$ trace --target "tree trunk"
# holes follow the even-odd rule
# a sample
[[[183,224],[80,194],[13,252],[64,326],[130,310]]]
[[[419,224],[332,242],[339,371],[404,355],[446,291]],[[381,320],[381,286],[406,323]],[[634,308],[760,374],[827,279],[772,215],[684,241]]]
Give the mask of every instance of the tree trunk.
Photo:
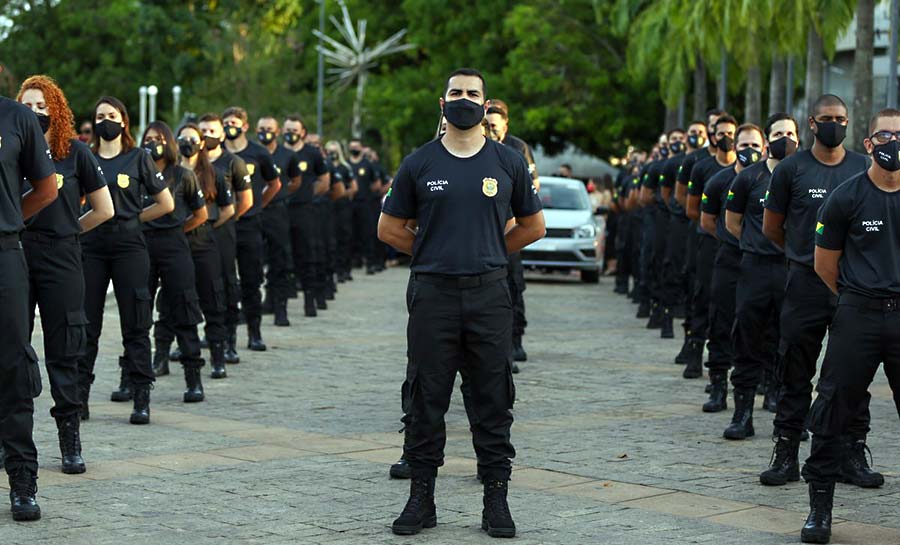
[[[745,122],[752,123],[759,125],[762,116],[761,111],[761,71],[758,65],[747,70],[747,78],[745,90],[745,114],[744,118]]]
[[[705,113],[708,108],[707,101],[707,75],[705,63],[702,58],[698,54],[693,76],[693,109],[692,120],[705,119]]]
[[[823,85],[823,44],[821,38],[812,26],[808,32],[805,89],[806,116],[812,116],[812,107],[815,102],[822,93]],[[807,122],[801,122],[802,127],[803,141],[807,147],[811,146],[814,138]]]
[[[354,138],[362,138],[362,111],[365,87],[367,76],[365,70],[358,75],[356,94],[353,106],[353,116],[351,133]]]
[[[770,75],[768,115],[771,115],[777,112],[782,112],[786,111],[785,98],[785,58],[776,52],[773,56]]]
[[[678,121],[678,108],[669,108],[667,105],[666,109],[664,129],[666,133],[667,132],[677,127]]]
[[[727,57],[723,51],[723,57],[720,63],[720,69],[718,77],[718,98],[717,107],[721,110],[725,110],[727,106],[727,86],[728,68]]]
[[[854,96],[853,105],[850,113],[852,138],[849,147],[859,150],[862,146],[862,142],[868,135],[868,122],[872,112],[874,36],[874,8],[875,0],[858,0],[856,15],[857,20],[856,43],[853,72],[854,84]]]

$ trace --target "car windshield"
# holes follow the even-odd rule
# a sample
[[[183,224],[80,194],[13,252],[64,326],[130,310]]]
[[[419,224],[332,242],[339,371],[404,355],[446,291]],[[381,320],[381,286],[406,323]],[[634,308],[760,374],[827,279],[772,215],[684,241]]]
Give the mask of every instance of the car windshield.
[[[559,184],[544,183],[541,186],[539,194],[544,208],[549,209],[576,210],[590,209],[590,203],[585,191],[570,186]]]

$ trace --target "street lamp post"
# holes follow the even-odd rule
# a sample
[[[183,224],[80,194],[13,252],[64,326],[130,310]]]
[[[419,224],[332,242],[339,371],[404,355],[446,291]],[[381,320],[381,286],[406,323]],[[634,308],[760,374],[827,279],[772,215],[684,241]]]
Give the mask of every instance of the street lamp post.
[[[898,104],[898,35],[900,35],[900,0],[892,0],[890,17],[891,33],[890,44],[888,56],[889,72],[887,94],[887,106],[891,108],[897,108]]]
[[[177,123],[180,118],[180,105],[182,90],[181,86],[177,85],[172,87],[173,103],[173,117],[172,119],[174,123]]]
[[[139,131],[142,135],[145,130],[147,125],[147,98],[148,90],[147,86],[139,86]]]
[[[322,45],[322,40],[319,36],[317,79],[317,133],[321,136],[323,133],[323,111],[324,89],[324,57],[321,49]],[[319,0],[320,4],[319,21],[319,32],[324,35],[325,25],[325,0]]]
[[[156,120],[156,100],[158,92],[158,88],[154,85],[150,85],[147,89],[147,91],[149,98],[149,108],[148,119],[150,123]]]

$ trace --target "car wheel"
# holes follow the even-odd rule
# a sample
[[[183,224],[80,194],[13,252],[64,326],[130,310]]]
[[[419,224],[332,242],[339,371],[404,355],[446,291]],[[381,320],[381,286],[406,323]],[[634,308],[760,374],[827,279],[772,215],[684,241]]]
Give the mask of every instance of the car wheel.
[[[599,270],[582,270],[580,272],[581,282],[587,283],[594,284],[599,282]]]

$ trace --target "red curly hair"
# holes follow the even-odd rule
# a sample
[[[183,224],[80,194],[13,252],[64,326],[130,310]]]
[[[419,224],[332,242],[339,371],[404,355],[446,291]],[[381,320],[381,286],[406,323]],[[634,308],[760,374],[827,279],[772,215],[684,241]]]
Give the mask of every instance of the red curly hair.
[[[54,160],[60,161],[68,157],[71,150],[71,140],[77,137],[74,128],[74,116],[64,94],[58,85],[51,77],[43,75],[35,75],[26,79],[22,84],[17,96],[17,101],[21,101],[24,92],[31,89],[36,89],[42,92],[47,106],[50,119],[49,140],[48,144]]]

